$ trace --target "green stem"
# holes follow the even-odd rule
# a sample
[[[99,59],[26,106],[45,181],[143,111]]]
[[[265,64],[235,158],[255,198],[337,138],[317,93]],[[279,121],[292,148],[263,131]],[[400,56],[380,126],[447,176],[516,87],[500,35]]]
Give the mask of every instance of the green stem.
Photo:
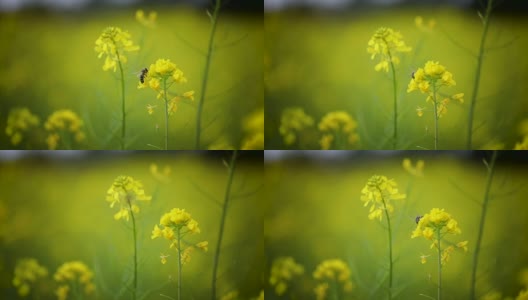
[[[133,281],[132,298],[134,300],[136,299],[137,283],[137,237],[136,224],[135,217],[130,200],[128,200],[132,221],[133,229],[134,249],[134,277]]]
[[[125,100],[125,85],[124,74],[123,69],[118,50],[116,49],[117,60],[118,62],[121,78],[121,84],[122,104],[122,127],[120,145],[121,143],[121,150],[125,150],[125,143],[126,125],[126,121]]]
[[[165,107],[165,150],[168,150],[168,139],[169,121],[168,107],[167,90],[166,83],[167,79],[165,78],[163,78],[164,93]]]
[[[476,102],[480,81],[481,70],[483,61],[486,39],[489,26],[490,17],[492,9],[493,0],[489,0],[487,4],[486,12],[483,18],[484,27],[480,43],[479,53],[477,61],[477,66],[474,83],[472,96],[470,106],[468,120],[468,131],[467,136],[466,147],[469,151],[472,147],[473,120]]]
[[[484,231],[485,219],[489,201],[492,182],[495,170],[495,164],[498,152],[494,150],[491,160],[488,171],[486,186],[480,219],[479,225],[479,229],[473,259],[471,282],[470,299],[472,300],[477,298],[475,296],[476,280],[478,261],[483,233]]]
[[[388,228],[389,251],[389,279],[388,296],[388,300],[392,299],[392,295],[393,273],[393,260],[392,239],[392,235],[391,224],[388,210],[383,196],[381,196],[384,208],[385,214],[387,220]],[[378,188],[380,195],[384,195],[379,187]]]
[[[437,300],[441,300],[442,280],[441,281],[442,274],[441,251],[441,234],[440,229],[437,229],[437,237],[438,245],[437,243],[438,249],[438,285],[437,296]]]
[[[228,204],[231,196],[231,188],[233,180],[236,164],[237,154],[237,150],[234,150],[229,164],[228,173],[228,177],[226,189],[224,196],[224,200],[220,222],[218,237],[214,256],[212,278],[212,287],[211,300],[217,300],[216,289],[216,284],[218,268],[222,240],[224,231],[226,215],[227,215]]]
[[[393,149],[396,149],[397,145],[397,121],[398,115],[397,110],[398,112],[397,97],[397,83],[395,69],[394,65],[390,51],[388,51],[388,55],[390,60],[392,74],[393,80],[393,94],[394,100],[393,107],[394,105],[393,114],[393,120],[394,124],[393,125],[394,129],[393,134]]]
[[[182,257],[181,248],[181,236],[180,231],[181,233],[181,227],[178,227],[177,229],[178,255],[178,300],[181,300],[181,294],[182,276],[182,272],[181,267],[182,269],[181,255]]]
[[[216,0],[215,7],[212,16],[211,15],[212,21],[211,30],[209,38],[208,51],[207,51],[205,64],[201,87],[201,92],[197,110],[195,136],[195,149],[200,149],[201,125],[201,121],[202,113],[206,91],[207,88],[210,65],[213,50],[214,38],[215,34],[217,25],[217,20],[221,5],[221,0]]]
[[[436,89],[436,85],[433,85],[433,99],[434,109],[435,127],[435,134],[434,145],[434,149],[437,150],[438,146],[438,120],[439,118],[437,110],[437,104]]]

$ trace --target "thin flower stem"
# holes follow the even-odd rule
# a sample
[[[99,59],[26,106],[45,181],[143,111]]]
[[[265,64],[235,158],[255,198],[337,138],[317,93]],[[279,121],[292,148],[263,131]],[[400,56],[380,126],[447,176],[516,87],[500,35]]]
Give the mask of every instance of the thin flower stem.
[[[388,296],[388,300],[392,299],[392,295],[393,273],[393,261],[392,240],[392,234],[390,218],[384,197],[383,196],[381,197],[384,207],[385,215],[387,220],[388,228],[389,251],[389,279]],[[379,187],[378,188],[380,195],[384,195]]]
[[[486,39],[489,26],[490,17],[493,5],[493,0],[489,0],[487,4],[485,15],[482,20],[484,25],[483,32],[481,38],[479,53],[477,61],[477,66],[470,107],[469,111],[468,122],[468,131],[467,136],[466,147],[468,150],[472,149],[473,120],[480,80],[481,71],[484,55]]]
[[[220,221],[218,240],[216,246],[214,257],[212,277],[212,289],[211,300],[217,300],[216,289],[216,284],[218,268],[221,246],[225,224],[226,215],[227,215],[228,204],[231,197],[231,188],[233,180],[236,164],[237,154],[237,150],[234,150],[229,164],[228,171],[228,177],[226,189],[224,197],[224,201],[222,211],[222,215]]]
[[[125,98],[125,82],[123,69],[120,58],[118,50],[116,49],[117,60],[118,62],[120,73],[121,79],[121,83],[122,105],[122,123],[121,138],[120,142],[121,146],[121,150],[125,150],[125,146],[126,124],[126,119]]]
[[[478,266],[478,261],[484,228],[487,209],[490,196],[490,192],[493,178],[495,170],[495,164],[498,153],[497,151],[493,151],[492,157],[489,166],[487,178],[486,186],[479,225],[479,229],[473,259],[471,282],[470,298],[471,300],[476,299],[475,293],[476,283],[477,270]]]
[[[440,229],[437,229],[437,237],[438,245],[437,243],[438,251],[438,283],[437,296],[437,300],[441,300],[442,283],[441,276],[442,278],[442,273],[441,254],[441,234]]]
[[[195,149],[200,149],[201,127],[201,119],[205,96],[207,88],[208,80],[210,65],[213,49],[214,39],[216,31],[218,15],[220,10],[222,0],[216,0],[215,7],[211,19],[212,22],[210,35],[204,70],[201,87],[201,91],[200,98],[198,104],[196,120],[195,139]]]
[[[435,134],[434,145],[434,149],[437,150],[438,146],[438,120],[439,118],[437,110],[437,104],[436,89],[436,85],[433,85],[433,99],[434,109],[435,127]]]
[[[134,249],[134,277],[133,281],[132,298],[134,300],[136,299],[137,283],[137,235],[135,217],[130,200],[128,202],[130,210],[132,221],[133,229]]]
[[[168,107],[167,92],[167,88],[166,83],[167,79],[165,77],[163,80],[164,91],[165,109],[165,150],[168,150],[168,139],[169,121]]]
[[[181,233],[181,228],[179,227],[177,228],[178,250],[178,300],[181,300],[181,292],[182,278],[182,274],[181,267],[182,269],[181,255],[182,257],[181,250],[181,236],[180,231]]]
[[[397,93],[397,85],[396,74],[394,65],[390,51],[388,51],[389,58],[391,66],[393,81],[393,91],[394,101],[393,120],[394,124],[393,139],[393,149],[396,149],[397,145],[397,120],[398,116]]]

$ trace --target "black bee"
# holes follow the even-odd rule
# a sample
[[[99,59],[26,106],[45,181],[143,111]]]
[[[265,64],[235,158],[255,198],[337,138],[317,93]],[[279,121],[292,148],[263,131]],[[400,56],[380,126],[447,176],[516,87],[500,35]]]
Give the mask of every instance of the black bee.
[[[417,216],[415,219],[416,224],[418,224],[420,220],[423,216]]]
[[[138,75],[139,78],[141,83],[143,84],[144,82],[145,77],[146,77],[148,72],[148,68],[143,68]]]
[[[415,74],[414,70],[411,74],[412,79],[415,79],[414,72]]]

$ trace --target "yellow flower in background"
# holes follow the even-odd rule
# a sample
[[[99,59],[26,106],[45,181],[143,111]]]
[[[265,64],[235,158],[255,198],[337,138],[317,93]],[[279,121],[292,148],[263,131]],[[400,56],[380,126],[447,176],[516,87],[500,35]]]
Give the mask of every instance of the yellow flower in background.
[[[340,286],[336,288],[342,288],[342,292],[349,293],[353,290],[353,284],[350,278],[351,274],[350,270],[346,263],[339,259],[329,259],[323,261],[318,265],[313,273],[313,278],[321,282],[317,286],[314,291],[317,299],[325,299],[328,291],[328,282],[334,283],[335,281]]]
[[[151,239],[155,239],[159,237],[162,237],[170,242],[169,249],[174,248],[179,254],[182,264],[184,264],[190,261],[190,254],[196,249],[202,250],[203,252],[207,252],[208,248],[208,241],[202,241],[195,244],[189,243],[187,239],[182,239],[188,235],[193,235],[201,232],[198,223],[185,209],[173,208],[170,212],[163,214],[158,225],[156,224],[152,232]],[[162,264],[166,264],[168,255],[162,256],[161,259]]]
[[[98,59],[105,55],[105,62],[102,69],[105,71],[112,69],[115,73],[118,63],[127,63],[127,58],[124,54],[124,52],[133,52],[139,50],[139,46],[133,44],[131,36],[127,31],[123,31],[118,27],[106,27],[95,42],[95,50],[98,54]]]
[[[170,176],[172,171],[170,167],[171,166],[165,166],[162,171],[158,170],[158,168],[157,164],[152,163],[149,168],[150,172],[154,177],[157,180],[163,183],[168,183],[172,180],[170,180]]]
[[[488,292],[483,296],[478,300],[502,300],[503,298],[501,293],[495,290],[493,290]]]
[[[524,289],[526,290],[521,290],[519,294],[515,299],[516,300],[528,300],[528,289]]]
[[[40,122],[39,118],[31,113],[29,109],[24,107],[17,107],[10,110],[7,120],[7,124],[5,132],[10,138],[11,143],[16,146],[23,140],[23,136],[24,132],[29,131],[33,127],[37,127]]]
[[[274,289],[276,294],[280,296],[285,294],[288,288],[288,283],[294,279],[294,277],[299,277],[304,274],[304,269],[302,265],[296,263],[293,257],[279,257],[273,261],[271,269],[270,274],[269,282]]]
[[[242,125],[245,135],[242,141],[241,146],[241,150],[259,150],[264,149],[264,109],[262,108],[253,112],[243,120]]]
[[[220,300],[234,300],[239,299],[239,292],[236,290],[232,291],[231,291],[221,297]]]
[[[37,260],[32,258],[25,258],[17,261],[14,272],[14,277],[12,282],[14,286],[17,290],[18,296],[25,297],[29,295],[31,291],[31,286],[35,284],[38,279],[47,277],[48,273],[47,269],[39,264]]]
[[[408,86],[407,92],[409,93],[417,90],[427,95],[426,102],[430,103],[434,106],[438,119],[447,113],[447,106],[450,102],[451,99],[462,103],[464,102],[464,93],[458,93],[448,97],[444,97],[441,99],[439,91],[440,87],[446,87],[455,86],[456,84],[451,73],[442,65],[434,61],[427,61],[424,68],[420,68],[414,72],[411,80]],[[423,116],[423,109],[417,110],[418,116]]]
[[[375,67],[376,72],[377,71],[383,70],[388,73],[390,63],[399,64],[400,61],[397,55],[399,53],[409,52],[413,49],[404,43],[402,34],[390,28],[380,27],[374,34],[368,42],[367,52],[371,55],[371,59],[374,60],[378,54],[380,58],[379,63]]]
[[[141,9],[136,11],[135,17],[137,21],[145,27],[154,28],[156,27],[157,13],[158,12],[153,11],[149,12],[148,16],[145,16],[145,12]]]
[[[44,125],[45,128],[49,133],[46,141],[50,150],[55,150],[58,146],[60,141],[62,141],[65,147],[69,148],[72,146],[65,142],[67,141],[72,134],[74,140],[78,143],[82,142],[86,136],[82,129],[83,125],[83,122],[75,112],[67,109],[62,109],[54,112],[50,115]]]
[[[345,149],[352,145],[356,144],[359,140],[359,135],[354,131],[357,127],[357,122],[347,113],[343,111],[334,111],[326,114],[319,123],[318,126],[319,130],[323,133],[320,143],[323,150],[334,149],[338,149],[340,150]]]
[[[411,161],[409,158],[405,158],[402,163],[403,168],[410,174],[414,176],[421,177],[423,177],[423,172],[424,164],[425,164],[423,160],[419,160],[416,162],[416,166],[413,166]]]
[[[519,283],[526,288],[528,288],[528,268],[524,268],[519,272],[518,279]]]
[[[95,290],[95,286],[92,281],[93,277],[93,273],[83,262],[79,261],[71,261],[63,264],[58,268],[54,275],[54,279],[59,285],[55,292],[59,299],[66,299],[70,289],[69,286],[81,287],[82,290],[77,291],[87,295],[92,294]]]
[[[416,16],[414,22],[415,20],[415,24],[418,29],[425,32],[431,32],[434,28],[436,24],[436,23],[435,19],[430,19],[426,22],[425,23],[423,17],[419,16]]]
[[[458,226],[458,222],[448,213],[443,209],[433,208],[430,212],[421,217],[418,222],[416,229],[412,233],[411,238],[422,237],[430,241],[432,241],[431,248],[439,249],[441,241],[447,234],[461,234],[461,230]],[[463,241],[456,244],[456,248],[450,245],[442,250],[441,257],[442,264],[446,264],[449,260],[452,253],[457,248],[467,252],[468,250],[468,241]]]
[[[146,195],[141,182],[129,176],[118,176],[115,180],[110,188],[107,190],[106,201],[110,202],[110,207],[113,208],[116,203],[119,204],[119,211],[114,215],[114,219],[117,220],[123,218],[128,222],[130,213],[138,213],[140,210],[136,203],[139,201],[150,201],[153,197]]]
[[[522,141],[523,142],[516,143],[514,149],[515,150],[528,150],[528,134],[526,137],[525,135]]]
[[[406,198],[406,195],[399,193],[396,182],[392,179],[389,179],[385,176],[373,175],[367,182],[367,183],[361,192],[361,200],[366,208],[370,204],[370,208],[368,217],[370,220],[377,219],[381,221],[385,211],[390,215],[394,210],[393,200],[402,200]]]
[[[280,133],[283,137],[285,145],[290,145],[294,144],[297,140],[297,136],[299,132],[306,128],[313,126],[314,122],[313,118],[306,114],[302,108],[297,107],[285,108],[281,116],[281,122],[279,130]]]

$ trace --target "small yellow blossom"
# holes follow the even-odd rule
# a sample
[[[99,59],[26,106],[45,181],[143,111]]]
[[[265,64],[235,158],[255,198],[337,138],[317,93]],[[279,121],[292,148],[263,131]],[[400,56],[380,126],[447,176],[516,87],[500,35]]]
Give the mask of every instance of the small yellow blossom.
[[[242,126],[245,135],[242,141],[240,149],[245,150],[259,150],[264,149],[264,109],[262,108],[256,110],[243,119]]]
[[[325,260],[318,265],[313,273],[313,277],[320,282],[314,291],[317,299],[325,299],[326,295],[328,291],[328,285],[327,281],[333,282],[337,282],[341,287],[343,292],[348,293],[352,291],[354,286],[350,278],[351,274],[350,270],[346,263],[339,259],[329,259]]]
[[[83,262],[79,261],[71,261],[63,264],[58,268],[54,275],[54,279],[59,285],[55,292],[59,299],[67,299],[68,294],[70,289],[69,286],[70,284],[82,287],[81,293],[88,295],[92,294],[95,290],[95,286],[92,281],[93,277],[93,273]]]
[[[361,192],[361,200],[364,204],[365,207],[371,204],[368,219],[379,219],[380,222],[386,210],[389,215],[394,211],[393,200],[402,200],[406,198],[406,195],[399,193],[396,182],[392,179],[389,180],[387,177],[383,176],[373,175],[367,182],[367,183]]]
[[[47,269],[39,264],[37,260],[32,258],[25,258],[17,261],[15,268],[13,281],[12,282],[16,289],[20,297],[25,297],[29,295],[31,290],[31,286],[35,284],[39,279],[44,278],[48,275]]]
[[[40,122],[39,118],[31,113],[29,109],[20,107],[17,107],[10,110],[7,120],[7,124],[5,132],[11,139],[11,143],[16,146],[23,140],[23,133],[30,130],[32,126],[33,127],[37,127]]]
[[[149,12],[148,18],[147,15],[146,17],[144,11],[140,9],[136,11],[135,17],[137,21],[145,27],[154,28],[156,27],[157,12],[153,11]]]
[[[429,32],[433,30],[436,24],[436,23],[435,19],[431,19],[425,24],[424,20],[421,16],[417,16],[416,18],[415,16],[415,24],[418,29],[425,32]]]
[[[518,143],[515,144],[514,150],[528,150],[528,135],[527,135],[523,138],[522,142]]]
[[[418,160],[415,167],[413,166],[411,161],[409,158],[405,158],[402,163],[403,168],[409,173],[414,176],[422,177],[423,176],[423,172],[424,164],[425,164],[423,160]]]
[[[80,118],[76,113],[72,111],[67,109],[59,110],[52,113],[48,118],[44,125],[45,129],[49,132],[49,134],[46,141],[50,150],[54,150],[57,148],[62,136],[64,140],[66,134],[70,134],[73,135],[74,140],[78,143],[82,142],[85,138],[85,134],[82,130],[83,122]],[[69,148],[72,145],[63,145]]]
[[[170,176],[172,172],[170,166],[165,166],[162,171],[158,170],[158,168],[157,164],[152,163],[149,168],[151,175],[157,180],[163,183],[169,183],[170,181]]]
[[[145,193],[142,183],[129,176],[118,176],[115,180],[110,188],[107,190],[106,201],[110,202],[110,207],[113,208],[116,203],[119,204],[120,208],[118,212],[114,215],[115,221],[123,218],[128,221],[129,219],[129,213],[138,213],[140,210],[136,203],[139,201],[149,201],[153,198]]]
[[[356,144],[359,140],[359,135],[356,133],[357,123],[347,112],[341,111],[334,111],[326,114],[319,123],[318,126],[319,130],[323,133],[320,143],[323,150],[332,149],[337,149],[342,150]]]
[[[423,263],[424,265],[427,261],[427,257],[431,256],[429,255],[421,255],[420,257],[422,265]]]
[[[371,55],[371,59],[374,60],[378,54],[380,57],[379,63],[375,66],[375,70],[378,71],[382,70],[388,72],[390,63],[399,64],[398,52],[402,53],[411,51],[412,48],[407,46],[404,42],[402,34],[390,28],[380,27],[374,34],[368,42],[367,52]]]
[[[293,281],[294,277],[299,277],[304,274],[304,269],[302,265],[296,263],[293,257],[279,257],[273,261],[270,274],[269,282],[274,289],[276,294],[280,296],[285,294],[287,290],[289,282]]]
[[[193,90],[185,92],[184,92],[182,96],[187,99],[192,100],[190,101],[194,101],[195,98],[194,97],[195,91]]]
[[[525,290],[521,290],[519,294],[515,299],[516,300],[528,300],[528,289],[523,289]]]
[[[107,27],[95,42],[95,50],[98,54],[98,58],[100,58],[104,55],[106,55],[105,62],[102,69],[105,71],[112,69],[115,73],[118,63],[127,63],[127,58],[124,54],[125,51],[130,52],[139,51],[139,46],[133,44],[130,34],[126,31],[122,31],[119,27]]]
[[[282,113],[281,118],[281,122],[279,130],[280,133],[283,137],[285,145],[293,145],[297,140],[297,135],[305,129],[314,125],[314,121],[313,118],[306,114],[302,108],[296,107],[292,107],[290,108],[286,108]]]

